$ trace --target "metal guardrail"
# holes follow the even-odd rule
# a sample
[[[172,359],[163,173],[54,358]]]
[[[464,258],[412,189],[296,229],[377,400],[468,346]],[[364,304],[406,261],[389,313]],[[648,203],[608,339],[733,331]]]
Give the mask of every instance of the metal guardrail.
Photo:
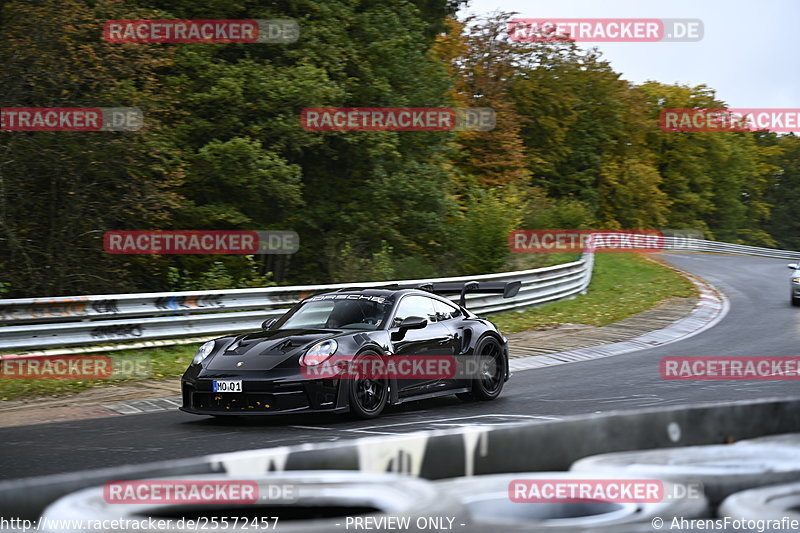
[[[265,319],[282,315],[293,305],[309,295],[320,292],[369,285],[363,282],[357,283],[278,287],[230,290],[83,296],[77,297],[7,299],[0,302],[0,350],[27,350],[104,343],[135,342],[193,337],[259,329]],[[467,306],[476,313],[483,314],[528,307],[546,302],[572,297],[585,291],[591,279],[593,255],[586,253],[580,260],[560,265],[530,270],[473,276],[373,283],[379,285],[395,283],[401,286],[412,286],[423,282],[494,281],[522,281],[522,287],[516,297],[505,299],[498,295],[467,295]]]
[[[729,254],[749,255],[773,258],[790,259],[800,260],[800,251],[783,250],[727,243],[700,239],[691,239],[676,237],[665,237],[665,248],[670,250],[707,252]]]
[[[0,350],[27,350],[107,343],[136,342],[204,336],[259,329],[265,319],[279,316],[305,297],[318,292],[369,285],[364,282],[358,283],[259,288],[250,289],[80,296],[70,297],[10,299],[0,300]],[[424,282],[493,281],[522,281],[522,287],[515,297],[507,299],[497,295],[467,295],[467,306],[476,313],[487,314],[523,308],[572,297],[585,291],[591,279],[594,257],[592,253],[584,253],[580,260],[560,265],[530,270],[473,276],[374,283],[378,285],[396,283],[401,286],[410,286]],[[764,248],[697,239],[666,236],[663,241],[664,249],[675,250],[740,254],[800,260],[800,252]]]

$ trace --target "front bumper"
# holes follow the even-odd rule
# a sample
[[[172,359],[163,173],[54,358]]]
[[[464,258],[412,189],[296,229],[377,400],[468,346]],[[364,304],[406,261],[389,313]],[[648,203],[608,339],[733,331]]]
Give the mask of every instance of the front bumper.
[[[340,400],[340,380],[332,379],[322,379],[314,380],[294,379],[256,378],[245,374],[240,376],[225,375],[204,377],[188,376],[188,370],[182,380],[182,411],[194,414],[213,415],[260,415],[323,412],[329,413],[346,411],[348,406]],[[213,392],[213,379],[242,379],[242,393],[225,393]]]

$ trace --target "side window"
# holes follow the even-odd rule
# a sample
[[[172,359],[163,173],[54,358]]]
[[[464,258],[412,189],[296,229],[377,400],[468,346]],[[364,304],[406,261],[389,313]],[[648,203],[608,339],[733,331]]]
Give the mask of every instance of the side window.
[[[461,315],[461,311],[454,305],[437,300],[434,299],[433,302],[437,320],[441,321],[446,320],[457,317]]]
[[[402,298],[399,305],[393,322],[392,327],[398,327],[401,321],[406,318],[414,316],[425,318],[432,322],[436,322],[436,314],[433,306],[434,300],[427,297],[415,295],[410,295]]]

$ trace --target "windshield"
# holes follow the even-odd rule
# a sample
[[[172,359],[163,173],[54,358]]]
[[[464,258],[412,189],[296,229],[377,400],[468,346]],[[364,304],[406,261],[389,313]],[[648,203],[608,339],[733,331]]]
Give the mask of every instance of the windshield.
[[[317,297],[306,302],[283,317],[276,325],[276,329],[351,329],[374,330],[384,324],[392,306],[384,299],[377,301],[369,299],[344,299],[349,295],[335,295],[343,297],[339,299],[321,299],[326,297]]]

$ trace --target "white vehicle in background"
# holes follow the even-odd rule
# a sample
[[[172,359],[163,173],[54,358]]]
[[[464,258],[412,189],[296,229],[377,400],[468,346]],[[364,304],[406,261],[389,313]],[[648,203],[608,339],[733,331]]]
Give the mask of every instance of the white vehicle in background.
[[[790,294],[791,304],[794,306],[800,306],[800,264],[796,263],[788,264],[788,268],[794,270],[791,276],[790,287]]]

